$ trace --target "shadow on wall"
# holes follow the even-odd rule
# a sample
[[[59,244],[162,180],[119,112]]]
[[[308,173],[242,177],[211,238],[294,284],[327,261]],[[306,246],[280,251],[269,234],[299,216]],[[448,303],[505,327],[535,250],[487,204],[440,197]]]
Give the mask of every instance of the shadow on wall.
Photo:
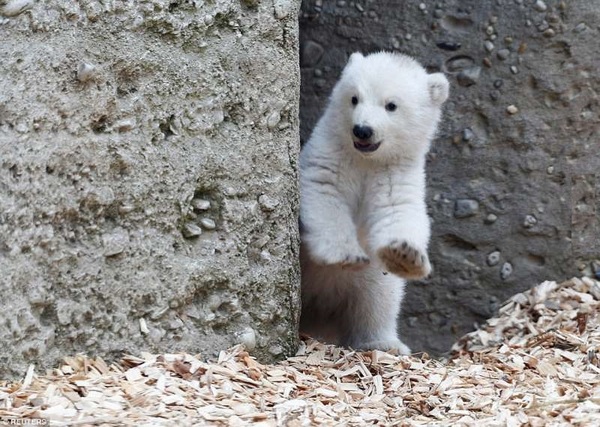
[[[491,3],[472,0],[430,2],[408,1],[304,1],[300,18],[301,60],[301,139],[306,142],[350,53],[359,50],[365,53],[387,49],[413,55],[431,71],[444,71],[452,83],[451,97],[446,105],[443,122],[428,158],[428,209],[434,223],[430,251],[434,272],[429,279],[410,284],[399,324],[404,339],[414,350],[440,354],[447,351],[455,340],[492,315],[507,298],[546,279],[561,280],[574,276],[600,274],[599,220],[596,215],[599,187],[595,172],[600,168],[600,158],[592,151],[600,123],[600,75],[600,48],[594,27],[600,12],[586,0],[560,1],[499,0]]]

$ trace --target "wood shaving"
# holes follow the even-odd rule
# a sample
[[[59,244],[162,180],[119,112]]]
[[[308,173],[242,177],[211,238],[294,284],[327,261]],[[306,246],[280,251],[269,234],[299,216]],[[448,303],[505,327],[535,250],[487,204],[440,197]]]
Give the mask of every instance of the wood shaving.
[[[66,358],[63,365],[43,375],[38,375],[31,366],[20,383],[0,382],[0,421],[31,419],[57,426],[160,426],[191,425],[240,426],[300,426],[311,425],[362,426],[367,424],[391,426],[563,426],[598,426],[600,414],[600,283],[587,278],[560,283],[545,282],[529,291],[514,296],[501,307],[497,316],[456,343],[449,358],[438,361],[426,355],[401,356],[379,351],[360,352],[326,345],[311,339],[304,340],[296,356],[275,365],[264,365],[255,360],[240,346],[221,352],[216,362],[207,362],[191,354],[128,355],[118,364],[109,365],[101,359],[81,355]]]

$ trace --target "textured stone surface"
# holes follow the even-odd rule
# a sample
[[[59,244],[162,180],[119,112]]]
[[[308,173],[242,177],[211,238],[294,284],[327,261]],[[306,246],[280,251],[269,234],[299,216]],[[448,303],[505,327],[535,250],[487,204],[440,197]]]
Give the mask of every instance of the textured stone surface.
[[[301,136],[306,140],[350,51],[398,50],[415,56],[433,71],[445,71],[452,82],[451,99],[446,105],[445,119],[429,157],[428,205],[434,221],[431,253],[434,272],[431,279],[409,286],[400,328],[410,348],[438,353],[446,351],[454,340],[494,313],[500,301],[544,279],[561,280],[580,273],[591,275],[600,257],[598,206],[600,158],[597,154],[600,104],[600,54],[599,11],[596,3],[583,0],[565,1],[498,0],[486,2],[476,0],[404,1],[332,1],[304,0],[301,18],[302,97]]]
[[[208,354],[238,342],[252,343],[256,355],[269,360],[295,351],[299,300],[297,256],[297,206],[298,96],[297,1],[209,1],[7,1],[0,2],[0,228],[0,343],[0,377],[22,374],[29,363],[51,366],[62,356],[79,352],[109,357],[125,351],[198,352]]]

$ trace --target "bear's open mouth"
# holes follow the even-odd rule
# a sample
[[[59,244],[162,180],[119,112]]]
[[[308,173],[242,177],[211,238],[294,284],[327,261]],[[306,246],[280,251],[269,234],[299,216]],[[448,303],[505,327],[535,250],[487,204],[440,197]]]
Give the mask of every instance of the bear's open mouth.
[[[367,141],[355,140],[354,143],[354,147],[358,150],[364,153],[368,153],[373,152],[377,150],[381,144],[381,141],[375,143]]]

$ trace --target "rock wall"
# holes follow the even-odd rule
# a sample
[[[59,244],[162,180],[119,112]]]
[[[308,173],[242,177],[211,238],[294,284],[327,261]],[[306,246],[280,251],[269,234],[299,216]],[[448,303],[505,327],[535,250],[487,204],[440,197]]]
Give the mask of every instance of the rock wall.
[[[298,92],[297,11],[300,3],[293,0],[256,1],[242,0],[58,1],[9,0],[0,2],[0,292],[0,377],[21,375],[31,362],[42,368],[55,365],[60,357],[80,352],[110,358],[124,351],[199,352],[207,355],[242,341],[260,357],[266,360],[290,354],[296,348],[299,302],[297,211]]]
[[[434,222],[431,249],[434,272],[432,278],[409,286],[400,328],[411,348],[440,354],[478,322],[493,315],[503,300],[545,279],[562,280],[578,274],[600,274],[599,220],[596,213],[600,206],[598,173],[600,161],[597,151],[600,126],[600,56],[598,3],[581,0],[499,0],[482,2],[477,0],[404,1],[380,0],[338,1],[304,0],[301,17],[301,136],[306,141],[348,56],[352,51],[396,50],[413,55],[433,71],[443,70],[452,81],[451,98],[445,108],[445,119],[428,160],[428,205]]]

